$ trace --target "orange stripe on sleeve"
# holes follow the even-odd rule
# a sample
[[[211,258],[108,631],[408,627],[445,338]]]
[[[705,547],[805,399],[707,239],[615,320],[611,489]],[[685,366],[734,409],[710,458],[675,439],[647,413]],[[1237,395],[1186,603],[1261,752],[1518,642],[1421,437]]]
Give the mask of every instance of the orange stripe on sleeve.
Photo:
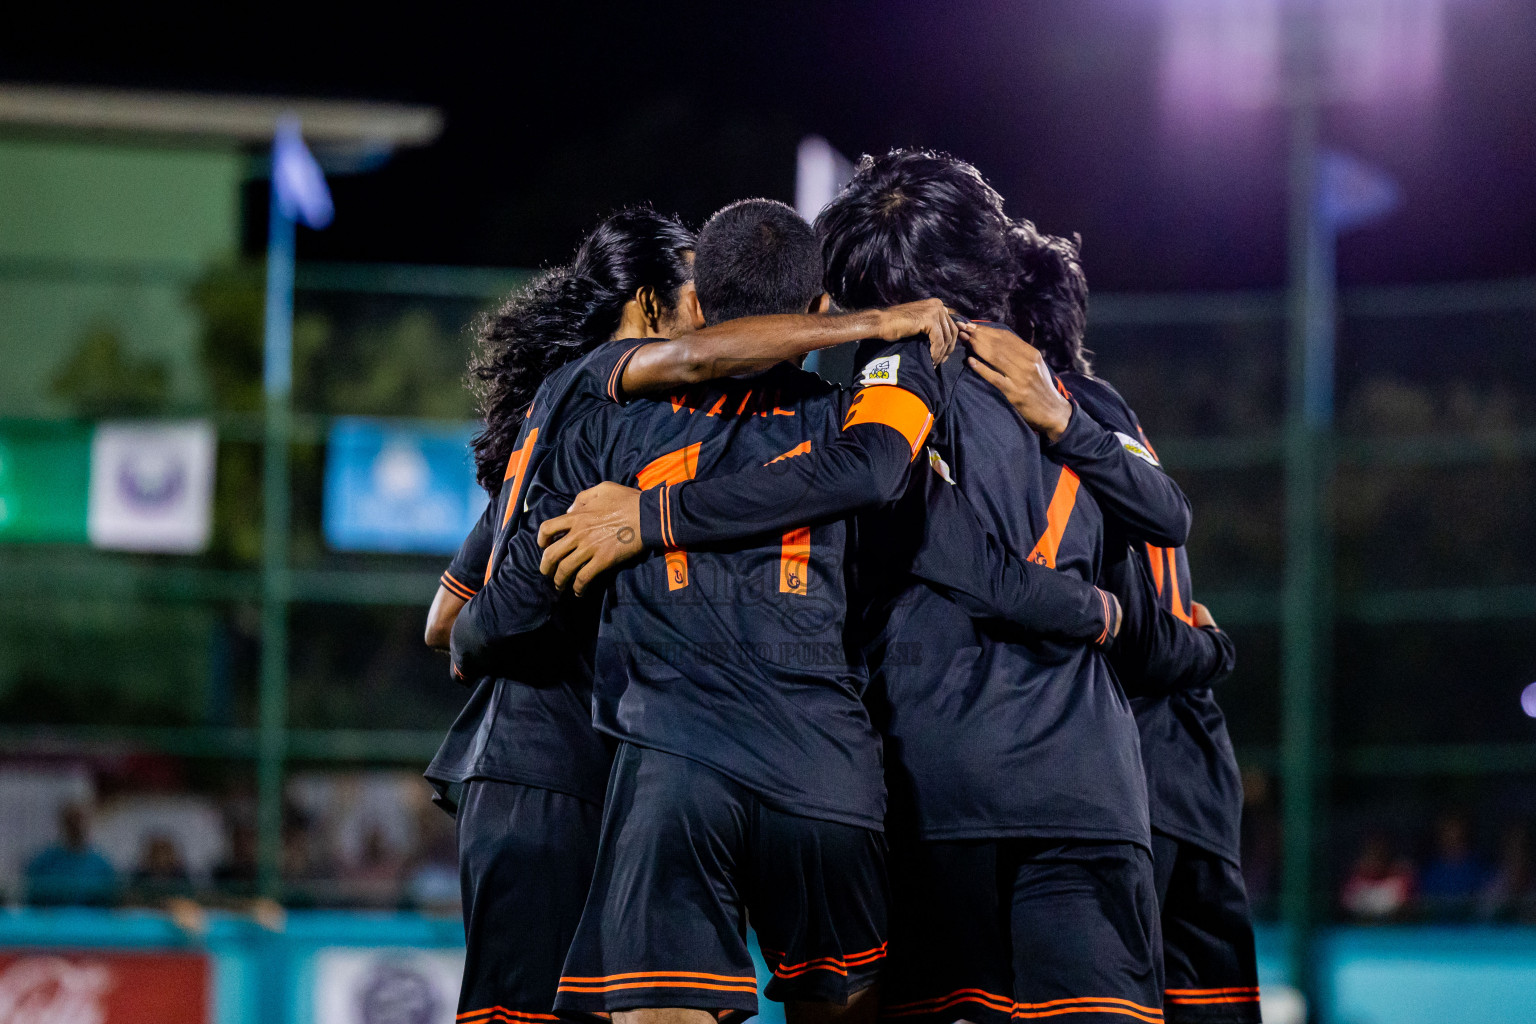
[[[1177,618],[1187,624],[1193,626],[1192,615],[1183,607],[1179,587],[1176,552],[1173,548],[1165,548],[1168,565],[1168,572],[1172,614]]]
[[[783,533],[781,548],[779,592],[804,596],[808,593],[808,571],[810,556],[811,532],[809,527],[801,527]]]
[[[1164,588],[1164,562],[1160,549],[1148,543],[1146,547],[1149,562],[1157,595],[1161,598]]]
[[[467,601],[473,598],[477,592],[445,572],[440,578],[441,585],[451,593]]]
[[[619,359],[611,372],[607,387],[607,393],[609,398],[617,403],[620,399],[621,384],[623,371],[634,354],[643,345],[636,345],[627,350]]]
[[[494,567],[496,549],[499,545],[500,538],[521,500],[521,489],[524,482],[531,455],[539,435],[539,428],[532,428],[522,445],[510,456],[504,478],[503,492],[507,500],[497,538],[497,544],[493,545],[491,555],[488,559],[483,583],[489,583]]]
[[[1056,568],[1059,546],[1075,504],[1079,489],[1079,477],[1070,469],[1063,467],[1047,511],[1047,525],[1045,531],[1028,557],[1030,561],[1052,568]]]
[[[932,414],[923,400],[913,393],[895,385],[877,385],[863,388],[856,393],[843,426],[844,430],[863,423],[877,423],[896,429],[907,441],[915,458],[927,436],[932,423]]]

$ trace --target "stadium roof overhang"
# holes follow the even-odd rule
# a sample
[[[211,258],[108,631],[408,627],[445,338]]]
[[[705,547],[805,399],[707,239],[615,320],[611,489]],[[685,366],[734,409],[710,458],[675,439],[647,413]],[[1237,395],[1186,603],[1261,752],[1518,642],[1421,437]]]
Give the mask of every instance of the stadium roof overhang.
[[[442,114],[434,107],[370,101],[348,101],[251,95],[156,91],[10,83],[0,83],[0,130],[55,130],[84,134],[107,133],[249,145],[269,144],[279,117],[289,113],[300,117],[306,138],[313,143],[346,148],[356,146],[399,148],[431,143],[442,131]]]

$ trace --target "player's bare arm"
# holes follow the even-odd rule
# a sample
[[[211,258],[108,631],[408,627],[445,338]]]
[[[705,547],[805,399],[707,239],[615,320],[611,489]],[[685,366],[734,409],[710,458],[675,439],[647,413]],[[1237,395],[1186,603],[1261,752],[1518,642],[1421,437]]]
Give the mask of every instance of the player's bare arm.
[[[644,345],[627,364],[620,382],[626,395],[644,394],[727,376],[758,372],[785,360],[795,360],[811,352],[841,344],[875,338],[892,342],[917,335],[927,335],[935,365],[947,358],[961,334],[970,332],[971,324],[958,324],[940,300],[930,299],[885,308],[834,314],[783,314],[733,319],[669,341],[657,341]]]
[[[450,637],[454,622],[467,601],[440,585],[430,606],[425,633],[425,643],[431,649],[445,652],[449,650]]]

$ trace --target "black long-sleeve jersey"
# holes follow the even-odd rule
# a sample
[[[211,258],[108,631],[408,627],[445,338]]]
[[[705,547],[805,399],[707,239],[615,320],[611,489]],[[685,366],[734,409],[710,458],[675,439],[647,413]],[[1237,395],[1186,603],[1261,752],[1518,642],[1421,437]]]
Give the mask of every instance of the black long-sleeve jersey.
[[[684,547],[667,523],[668,491],[687,481],[770,464],[787,467],[819,450],[866,449],[885,501],[898,494],[929,427],[937,382],[923,340],[913,339],[895,346],[891,358],[905,361],[891,384],[847,394],[785,363],[762,374],[700,386],[666,400],[635,402],[588,417],[535,478],[529,497],[535,513],[602,479],[639,484],[643,506],[656,501],[665,548],[618,572],[605,596],[596,652],[592,721],[608,736],[697,760],[746,786],[782,811],[881,829],[885,806],[878,740],[861,700],[866,681],[865,666],[846,640],[848,520],[812,520],[725,547]],[[471,668],[483,649],[552,613],[547,603],[530,597],[526,574],[536,571],[536,551],[507,552],[502,566],[460,616],[454,630],[455,658]]]
[[[789,366],[595,417],[530,483],[531,515],[562,511],[575,492],[604,478],[640,484],[647,525],[662,550],[617,576],[606,603],[599,643],[594,719],[609,734],[703,761],[790,811],[879,828],[883,809],[878,744],[860,699],[866,678],[847,616],[849,513],[859,506],[880,503],[900,489],[926,432],[937,384],[924,344],[907,342],[886,353],[885,373],[849,394]],[[906,557],[983,614],[1030,616],[1049,606],[1054,628],[1075,636],[1100,637],[1106,628],[1101,593],[1077,580],[1057,580],[1008,555],[955,496],[939,495],[933,516],[918,517],[921,536],[914,541],[909,520],[892,514],[890,558]],[[493,615],[458,619],[454,654],[470,666],[499,640],[538,625],[550,610],[537,578],[538,550],[518,536],[480,600]],[[712,523],[697,512],[724,493],[735,495],[725,515]],[[785,507],[818,511],[796,522],[782,517]]]
[[[486,778],[557,790],[599,804],[603,799],[613,745],[591,727],[591,660],[596,628],[596,603],[565,602],[518,657],[485,657],[471,672],[455,671],[460,681],[472,686],[471,695],[425,774],[442,793],[451,784],[474,778]],[[551,374],[539,387],[509,462],[501,489],[443,576],[443,585],[468,601],[459,617],[483,614],[482,586],[494,569],[495,558],[521,533],[531,543],[538,524],[524,510],[529,481],[558,446],[563,436],[594,411],[617,402],[624,365],[644,340],[608,341]],[[534,582],[549,589],[540,576]]]
[[[977,619],[933,589],[913,581],[888,601],[887,617],[870,645],[894,801],[920,837],[934,839],[1040,836],[1120,840],[1150,846],[1145,783],[1132,711],[1103,652],[1090,645],[1064,644]],[[999,392],[965,366],[963,344],[939,374],[947,401],[936,421],[933,443],[948,482],[966,497],[1009,551],[1081,581],[1097,580],[1103,555],[1103,512],[1076,472],[1055,460]],[[1077,414],[1059,445],[1091,452],[1101,445],[1091,421]],[[1127,470],[1125,452],[1117,445],[1098,453],[1106,471]],[[891,652],[915,643],[922,658],[891,658]]]
[[[1239,828],[1242,799],[1240,774],[1224,718],[1211,687],[1230,675],[1235,665],[1235,649],[1229,637],[1219,629],[1194,627],[1190,611],[1193,601],[1187,555],[1182,544],[1167,545],[1167,533],[1150,538],[1137,528],[1147,520],[1146,513],[1112,520],[1109,532],[1119,554],[1107,567],[1102,583],[1118,595],[1126,612],[1122,635],[1110,657],[1132,698],[1147,776],[1152,827],[1236,862],[1239,855]],[[1107,381],[1068,372],[1060,380],[1076,402],[1143,462],[1154,466],[1158,460],[1133,410]]]

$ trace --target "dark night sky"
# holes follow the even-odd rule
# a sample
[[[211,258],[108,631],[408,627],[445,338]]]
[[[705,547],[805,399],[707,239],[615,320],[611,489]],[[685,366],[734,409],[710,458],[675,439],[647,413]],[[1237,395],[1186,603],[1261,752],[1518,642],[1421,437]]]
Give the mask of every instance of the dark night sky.
[[[337,224],[302,241],[306,258],[517,265],[558,261],[602,210],[644,198],[697,222],[722,203],[751,193],[791,199],[795,141],[817,131],[848,155],[911,143],[947,149],[977,163],[1020,214],[1055,232],[1081,231],[1091,282],[1105,290],[1273,285],[1284,277],[1284,119],[1282,113],[1232,114],[1199,140],[1168,131],[1156,88],[1161,0],[886,0],[879,3],[509,4],[467,15],[455,5],[372,11],[341,32],[305,33],[298,18],[267,14],[172,25],[144,18],[113,24],[76,17],[55,32],[11,32],[0,44],[0,78],[418,101],[440,106],[447,130],[431,148],[402,154],[379,173],[336,181]],[[1408,199],[1392,220],[1346,238],[1339,258],[1345,283],[1466,279],[1536,273],[1536,5],[1524,0],[1448,0],[1445,78],[1435,98],[1397,111],[1339,107],[1329,110],[1326,138],[1392,171]]]

